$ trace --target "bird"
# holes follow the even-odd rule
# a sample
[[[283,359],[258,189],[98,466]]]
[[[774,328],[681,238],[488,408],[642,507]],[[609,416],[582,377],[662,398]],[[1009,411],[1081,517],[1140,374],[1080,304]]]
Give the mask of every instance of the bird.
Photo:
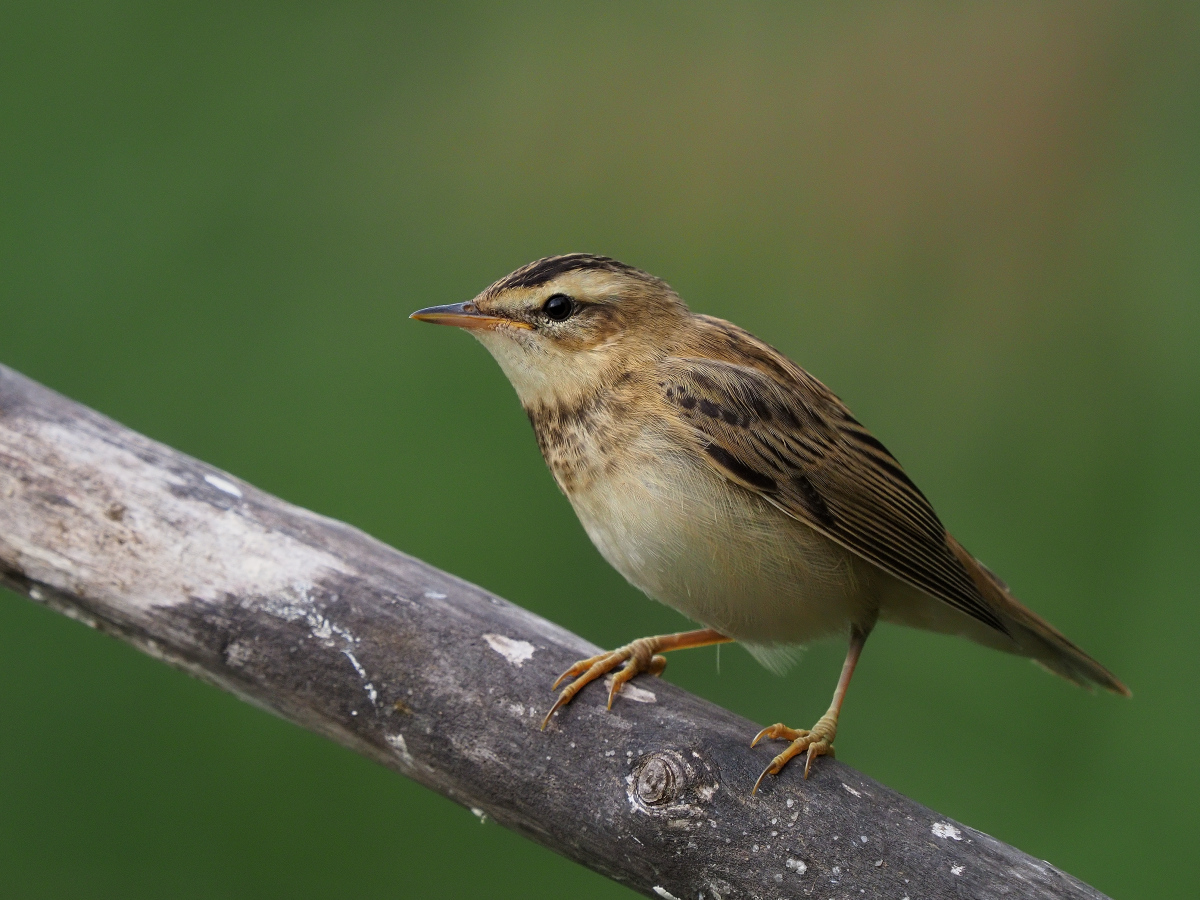
[[[1014,597],[1008,586],[951,537],[925,496],[893,456],[825,385],[764,341],[728,321],[693,312],[664,280],[610,257],[574,252],[538,259],[508,274],[467,302],[420,309],[410,318],[467,329],[491,353],[517,392],[548,466],[599,553],[635,587],[704,627],[691,631],[642,638],[571,665],[551,687],[567,682],[544,719],[542,727],[586,685],[613,672],[608,707],[626,682],[643,672],[661,676],[669,651],[737,641],[770,670],[782,671],[803,645],[824,638],[847,638],[847,655],[828,711],[808,730],[773,723],[753,737],[788,742],[761,773],[751,792],[802,754],[806,779],[816,758],[832,754],[843,700],[866,640],[879,620],[962,637],[995,649],[1026,657],[1075,684],[1131,695],[1114,675]]]

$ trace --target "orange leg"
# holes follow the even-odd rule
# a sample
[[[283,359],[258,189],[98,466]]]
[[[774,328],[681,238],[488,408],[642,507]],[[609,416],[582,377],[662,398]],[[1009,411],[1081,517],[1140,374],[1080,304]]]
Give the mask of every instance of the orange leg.
[[[680,633],[642,638],[614,650],[577,662],[556,679],[551,689],[556,689],[560,683],[569,678],[574,680],[563,689],[541,725],[544,730],[555,712],[570,701],[584,686],[624,664],[614,677],[608,699],[608,709],[612,706],[613,700],[623,684],[642,672],[661,675],[668,661],[659,653],[728,642],[733,640],[712,629],[704,629]]]
[[[810,730],[792,729],[780,723],[764,728],[752,741],[752,747],[764,738],[790,740],[791,744],[773,759],[769,766],[761,773],[752,790],[752,794],[756,793],[764,777],[769,774],[778,774],[791,758],[808,751],[803,777],[807,779],[813,759],[821,755],[834,756],[833,742],[836,735],[838,717],[849,684],[870,629],[853,626],[847,654],[830,708]]]

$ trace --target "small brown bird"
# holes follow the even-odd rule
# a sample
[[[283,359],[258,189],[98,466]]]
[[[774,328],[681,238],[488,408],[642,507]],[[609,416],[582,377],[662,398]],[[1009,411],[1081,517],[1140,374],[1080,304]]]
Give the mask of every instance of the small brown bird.
[[[777,774],[791,758],[806,752],[805,777],[815,757],[831,753],[843,698],[865,641],[878,619],[949,634],[1029,658],[1078,685],[1094,683],[1123,696],[1130,693],[1113,675],[1011,595],[1007,586],[949,535],[924,496],[893,457],[825,386],[760,339],[724,320],[692,313],[666,282],[608,257],[572,254],[541,259],[511,273],[468,302],[419,310],[411,318],[469,329],[494,356],[518,393],[550,469],[596,547],[633,585],[707,627],[702,630],[645,638],[571,666],[553,685],[570,678],[542,725],[587,684],[619,667],[609,693],[609,707],[622,685],[640,672],[662,673],[666,651],[739,640],[766,667],[781,671],[797,646],[822,637],[849,635],[849,648],[831,707],[809,731],[779,724],[761,730],[750,746],[767,737],[791,742],[760,775]]]

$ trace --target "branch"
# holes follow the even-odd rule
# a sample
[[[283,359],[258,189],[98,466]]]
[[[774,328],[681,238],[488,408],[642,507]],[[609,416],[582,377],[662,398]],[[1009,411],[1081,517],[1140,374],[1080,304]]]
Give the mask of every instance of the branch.
[[[552,677],[596,648],[566,630],[344,525],[292,505],[136,433],[0,365],[0,583],[343,745],[647,896],[684,898],[781,897],[795,896],[1101,898],[1098,892],[1043,862],[912,802],[832,759],[823,759],[807,782],[793,766],[754,797],[749,789],[772,751],[751,751],[747,745],[757,726],[667,683],[643,678],[628,686],[609,713],[600,686],[590,687],[541,732]]]

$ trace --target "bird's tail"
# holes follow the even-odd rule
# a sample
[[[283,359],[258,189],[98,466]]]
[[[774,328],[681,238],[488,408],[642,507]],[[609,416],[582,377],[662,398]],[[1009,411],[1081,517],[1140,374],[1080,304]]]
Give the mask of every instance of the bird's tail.
[[[1021,653],[1029,656],[1045,668],[1080,686],[1095,684],[1116,694],[1131,696],[1130,690],[1103,666],[1070,641],[1049,623],[1013,597],[1006,584],[953,539],[949,538],[951,548],[967,570],[990,606],[999,613]]]

